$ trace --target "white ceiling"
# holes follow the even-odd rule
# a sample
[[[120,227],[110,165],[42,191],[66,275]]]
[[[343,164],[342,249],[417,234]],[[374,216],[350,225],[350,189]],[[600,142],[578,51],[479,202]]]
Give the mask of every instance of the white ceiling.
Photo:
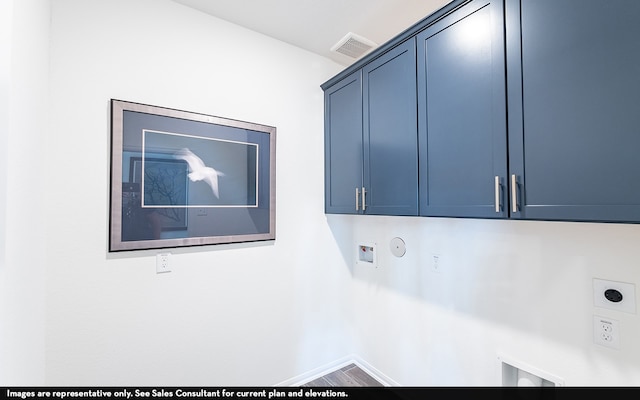
[[[174,1],[227,21],[261,33],[331,59],[345,66],[352,64],[356,59],[331,51],[331,47],[350,32],[354,33],[381,45],[406,29],[451,1],[452,0],[174,0]]]

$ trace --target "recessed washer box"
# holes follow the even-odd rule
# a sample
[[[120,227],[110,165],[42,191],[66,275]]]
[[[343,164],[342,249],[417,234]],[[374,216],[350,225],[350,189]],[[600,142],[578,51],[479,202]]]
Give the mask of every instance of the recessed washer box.
[[[631,283],[612,281],[594,278],[593,281],[593,288],[594,306],[628,313],[635,314],[636,310],[635,285]]]
[[[377,255],[378,251],[377,247],[375,243],[358,243],[356,250],[356,263],[362,265],[368,265],[372,266],[377,267]]]

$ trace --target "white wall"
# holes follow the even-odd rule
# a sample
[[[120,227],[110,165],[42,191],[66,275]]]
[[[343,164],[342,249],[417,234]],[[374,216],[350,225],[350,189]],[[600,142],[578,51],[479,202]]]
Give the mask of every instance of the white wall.
[[[0,269],[4,265],[5,259],[6,217],[6,174],[7,170],[6,157],[6,153],[8,134],[10,128],[9,115],[10,117],[11,79],[12,42],[11,44],[13,25],[13,1],[2,1],[0,4],[0,60],[4,60],[0,64]]]
[[[592,278],[597,278],[638,284],[640,280],[640,225],[520,221],[496,221],[468,219],[330,216],[328,220],[333,232],[351,231],[340,243],[353,277],[353,325],[357,339],[354,352],[400,385],[500,385],[497,356],[501,355],[560,378],[568,386],[590,386],[640,385],[640,323],[638,315],[593,307]],[[621,350],[593,344],[593,315],[608,317],[620,321]],[[353,247],[358,242],[378,243],[379,267],[356,265]],[[397,235],[406,241],[407,251],[403,258],[392,257],[388,243]],[[439,255],[440,272],[435,272],[432,267],[433,254]]]
[[[52,2],[50,38],[48,0],[23,0],[0,3],[3,29],[12,35],[0,43],[1,55],[10,54],[11,68],[3,65],[0,76],[3,87],[11,81],[11,90],[0,98],[11,110],[0,115],[0,127],[5,131],[7,170],[0,180],[0,217],[5,214],[6,255],[0,258],[0,385],[268,385],[278,383],[354,352],[389,379],[403,385],[499,385],[497,355],[502,354],[562,378],[566,385],[640,385],[640,347],[633,342],[640,334],[638,316],[593,307],[591,291],[592,277],[637,283],[640,228],[634,225],[343,216],[323,215],[322,93],[318,86],[341,68],[326,60],[165,0],[57,0]],[[155,275],[155,251],[108,255],[109,101],[111,97],[262,123],[277,126],[277,240],[273,243],[219,246],[174,250],[171,274]],[[592,315],[597,314],[620,320],[622,347],[619,351],[592,344]],[[379,267],[354,266],[356,242],[378,242]],[[387,246],[394,235],[405,239],[408,250],[403,258],[392,257]],[[21,178],[24,171],[32,176],[43,171],[46,177],[39,186]],[[430,268],[433,253],[440,255],[441,273]]]
[[[42,172],[46,166],[44,141],[48,130],[48,49],[49,17],[48,0],[22,0],[0,2],[0,65],[0,169],[0,276],[0,385],[44,384],[45,371],[44,325],[45,317],[45,281],[46,217],[44,207],[46,202],[45,179]]]
[[[351,347],[345,331],[349,275],[323,215],[323,95],[319,85],[342,69],[337,64],[256,33],[238,27],[167,0],[57,0],[52,3],[51,62],[51,128],[39,135],[47,143],[48,199],[45,209],[48,225],[46,383],[54,385],[272,385],[347,355]],[[111,98],[151,104],[277,126],[277,241],[247,245],[229,245],[173,250],[171,274],[155,274],[155,251],[108,254],[109,102]]]

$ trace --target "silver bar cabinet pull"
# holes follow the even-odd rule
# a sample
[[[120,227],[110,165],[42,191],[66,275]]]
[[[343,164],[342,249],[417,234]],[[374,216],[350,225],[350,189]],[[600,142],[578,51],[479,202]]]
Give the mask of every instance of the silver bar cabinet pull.
[[[514,213],[518,212],[517,193],[517,182],[516,175],[512,173],[511,180],[511,187],[512,207],[512,212]]]
[[[366,192],[365,187],[362,187],[362,211],[365,211],[366,209]]]
[[[495,176],[495,187],[494,185],[495,193],[495,211],[496,213],[500,213],[501,209],[500,186],[500,178],[499,176]]]
[[[359,211],[359,188],[356,187],[355,190],[355,210],[358,211]]]

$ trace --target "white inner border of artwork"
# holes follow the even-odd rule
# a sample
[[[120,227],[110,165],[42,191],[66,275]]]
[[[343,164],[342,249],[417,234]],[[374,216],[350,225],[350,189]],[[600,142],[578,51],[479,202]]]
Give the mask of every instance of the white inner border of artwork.
[[[248,146],[256,146],[256,169],[255,173],[256,179],[255,186],[255,204],[241,205],[226,205],[222,204],[216,205],[144,205],[144,179],[141,179],[141,206],[144,208],[257,208],[259,199],[259,145],[255,143],[244,142],[198,136],[171,132],[167,132],[149,129],[143,129],[142,136],[142,175],[144,178],[145,164],[145,156],[146,146],[145,141],[146,133],[153,133],[176,136],[230,143],[247,145]]]

